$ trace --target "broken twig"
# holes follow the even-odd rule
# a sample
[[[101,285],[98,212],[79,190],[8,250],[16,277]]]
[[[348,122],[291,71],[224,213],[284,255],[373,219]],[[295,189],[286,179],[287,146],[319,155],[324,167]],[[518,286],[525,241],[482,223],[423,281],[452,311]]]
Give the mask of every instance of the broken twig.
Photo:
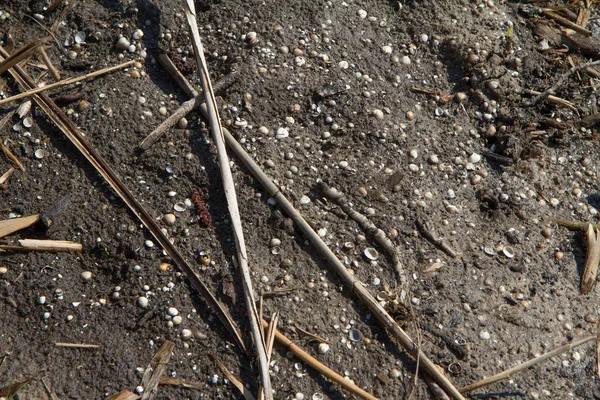
[[[74,348],[85,349],[97,349],[101,348],[101,346],[97,344],[89,344],[71,343],[61,342],[57,342],[54,344],[58,347]]]
[[[115,66],[106,68],[96,71],[77,77],[67,79],[54,83],[40,87],[37,87],[13,96],[0,100],[0,105],[4,104],[37,94],[49,90],[59,87],[61,87],[76,83],[84,80],[88,80],[132,65],[137,61],[132,60]]]
[[[373,240],[384,249],[392,261],[394,269],[401,285],[406,284],[406,278],[404,268],[401,263],[397,250],[392,241],[388,238],[383,230],[379,228],[364,215],[353,209],[343,193],[334,188],[332,188],[323,182],[319,182],[318,187],[324,195],[334,201],[342,210],[345,213],[358,224],[368,237]]]
[[[39,215],[36,214],[25,217],[15,218],[0,221],[0,239],[15,232],[26,228],[36,223],[39,219]]]
[[[434,231],[430,230],[425,223],[418,219],[416,222],[417,229],[424,238],[451,257],[454,258],[458,255],[457,253],[450,245],[446,240],[441,239],[436,235]]]
[[[568,351],[576,347],[595,340],[596,336],[592,335],[571,343],[562,346],[554,350],[534,358],[528,361],[506,370],[491,377],[487,378],[466,386],[459,390],[463,394],[500,381],[508,378],[514,374],[538,364],[550,358]]]
[[[25,169],[23,165],[20,161],[10,150],[4,143],[0,143],[0,146],[3,152],[8,159],[16,166],[24,172],[25,172]]]
[[[216,363],[219,368],[227,378],[240,392],[246,400],[255,400],[254,396],[251,393],[244,385],[241,381],[234,376],[217,357],[215,354],[211,353],[209,355],[214,362]]]
[[[173,351],[175,343],[167,340],[162,345],[150,362],[145,370],[142,378],[141,385],[144,389],[141,400],[151,400],[155,398],[160,379],[164,373]]]
[[[595,229],[600,229],[600,224],[592,224],[585,222],[572,221],[563,219],[554,218],[550,218],[549,220],[558,224],[572,231],[577,231],[587,229],[589,224],[590,225]]]
[[[51,40],[51,37],[46,37],[37,40],[26,45],[14,52],[9,56],[5,57],[0,63],[0,75],[30,56],[37,52],[39,47],[47,43]]]
[[[592,289],[595,282],[599,263],[600,263],[600,230],[593,228],[591,224],[588,224],[587,235],[587,254],[583,273],[582,275],[580,291],[584,295],[588,294]]]
[[[592,32],[584,28],[557,14],[551,9],[544,9],[543,14],[547,17],[552,19],[561,25],[572,30],[589,37],[593,36]]]

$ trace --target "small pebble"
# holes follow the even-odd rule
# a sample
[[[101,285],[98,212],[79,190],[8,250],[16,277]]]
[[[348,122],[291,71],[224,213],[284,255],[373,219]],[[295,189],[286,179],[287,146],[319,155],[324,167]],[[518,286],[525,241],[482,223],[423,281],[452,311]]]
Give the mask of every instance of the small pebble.
[[[378,119],[383,119],[384,115],[382,111],[378,109],[374,109],[376,110],[373,110],[373,116]]]
[[[135,392],[138,394],[140,394],[144,392],[144,388],[142,386],[138,386],[135,388]]]
[[[0,266],[0,275],[3,275],[7,273],[8,272],[8,268],[5,266]]]
[[[167,311],[168,315],[172,316],[176,316],[180,313],[179,312],[176,308],[172,307],[169,307]]]
[[[586,314],[585,317],[585,321],[591,324],[595,324],[597,322],[597,318],[592,314]]]
[[[186,129],[188,125],[188,120],[185,118],[181,118],[178,122],[177,124],[178,128],[182,129]]]
[[[39,296],[37,300],[37,304],[42,305],[44,305],[46,302],[46,297],[44,296]]]
[[[559,261],[563,259],[564,257],[564,253],[559,251],[558,250],[555,254],[555,258]]]
[[[172,320],[174,325],[180,325],[183,321],[183,320],[182,316],[178,315],[174,317],[173,318]]]
[[[411,61],[409,57],[405,55],[406,56],[402,56],[399,61],[400,61],[401,64],[406,65],[410,65],[411,63]]]
[[[81,277],[85,280],[88,281],[92,279],[92,272],[90,271],[84,271],[81,273]]]
[[[358,9],[357,15],[360,17],[358,18],[365,19],[367,16],[367,11],[360,9],[359,11]]]
[[[191,338],[192,336],[192,331],[189,329],[183,329],[181,333],[182,338],[185,340],[187,340]]]
[[[150,240],[146,240],[144,243],[147,248],[152,248],[154,247],[154,243]]]
[[[148,306],[149,302],[148,298],[141,296],[143,297],[139,297],[137,302],[140,307],[145,308]]]
[[[552,237],[552,233],[553,233],[551,228],[547,227],[546,227],[542,229],[542,233],[541,231],[543,237],[548,239]]]
[[[122,38],[119,38],[115,45],[116,50],[121,52],[125,50],[129,47],[130,43],[125,37],[120,37]]]
[[[470,162],[474,164],[479,163],[477,162],[481,161],[481,155],[477,154],[478,153],[474,153],[469,156],[469,162]]]
[[[489,340],[491,337],[490,333],[486,331],[481,331],[479,334],[479,338],[483,340]]]
[[[401,371],[395,368],[392,368],[390,371],[390,377],[394,379],[396,379],[400,377],[401,375]]]
[[[390,46],[382,46],[382,48],[381,49],[384,54],[391,54],[392,52],[392,47]]]
[[[174,225],[175,221],[176,221],[176,217],[174,214],[170,213],[169,214],[165,214],[163,217],[163,221],[168,225]]]
[[[410,111],[409,110],[406,114],[406,117],[408,121],[410,121],[414,120],[415,116],[414,112]]]

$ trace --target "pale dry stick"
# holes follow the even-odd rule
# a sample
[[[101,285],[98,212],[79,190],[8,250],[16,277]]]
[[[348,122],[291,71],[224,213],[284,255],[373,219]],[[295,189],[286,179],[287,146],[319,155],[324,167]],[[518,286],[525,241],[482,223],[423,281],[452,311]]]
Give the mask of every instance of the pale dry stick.
[[[43,377],[40,379],[43,385],[51,399],[52,400],[60,400],[56,394],[51,390],[49,386],[45,381],[44,378],[46,377]]]
[[[553,94],[556,90],[560,86],[571,76],[577,72],[600,64],[600,60],[596,60],[594,61],[590,61],[571,68],[566,72],[562,74],[558,81],[552,86],[541,93],[530,90],[529,92],[536,96],[532,100],[524,102],[521,105],[525,107],[529,107],[537,105],[540,102],[547,98],[550,102],[549,96]],[[574,106],[569,102],[565,100],[556,97],[554,101],[559,100],[565,104],[570,104],[569,107]]]
[[[346,390],[363,399],[372,400],[377,400],[379,399],[350,381],[346,379],[313,357],[277,330],[275,330],[275,337],[276,341],[285,346],[288,350],[315,370],[333,382],[339,385]],[[262,320],[263,327],[267,328],[269,325],[268,321]]]
[[[179,386],[190,389],[202,390],[206,388],[205,387],[204,383],[198,383],[182,381],[182,380],[176,378],[166,377],[161,377],[159,383],[160,385],[164,385]]]
[[[25,172],[25,168],[18,158],[16,157],[4,143],[0,143],[0,146],[2,150],[5,155],[12,163],[24,172]]]
[[[360,226],[367,236],[373,240],[385,250],[388,256],[392,261],[394,270],[401,285],[407,283],[406,274],[401,262],[396,248],[392,241],[388,238],[383,230],[379,228],[364,215],[357,211],[352,207],[343,193],[334,188],[330,187],[322,181],[318,183],[318,187],[324,195],[334,201],[342,210],[346,214]]]
[[[458,254],[450,245],[446,240],[441,239],[430,229],[428,227],[426,222],[420,220],[416,220],[416,225],[419,232],[424,238],[444,252],[453,258],[455,258]]]
[[[600,318],[597,323],[596,343],[596,355],[597,361],[596,359],[597,369],[597,374],[599,378],[600,376]]]
[[[54,66],[48,55],[44,46],[43,46],[41,47],[40,48],[40,53],[42,60],[50,72],[53,77],[53,79],[57,82],[61,80],[61,78],[60,74],[56,68]]]
[[[59,87],[63,87],[69,85],[82,81],[92,79],[105,74],[131,66],[137,61],[133,60],[111,67],[109,67],[96,71],[77,77],[66,79],[55,83],[29,90],[7,98],[0,100],[0,105],[4,104],[37,94]]]
[[[554,20],[563,26],[579,33],[583,35],[591,38],[594,34],[590,31],[557,14],[551,9],[543,9],[543,14],[548,17]]]
[[[178,250],[169,240],[161,230],[155,220],[141,204],[108,164],[104,161],[100,155],[87,141],[84,136],[73,123],[51,99],[45,93],[39,93],[32,97],[40,107],[98,172],[110,185],[134,214],[150,232],[171,258],[178,267],[186,276],[192,285],[230,333],[238,346],[243,352],[248,353],[237,328],[237,325],[229,314],[195,272]],[[18,66],[8,70],[18,83],[26,90],[35,89],[35,84],[29,75]],[[0,61],[7,56],[6,50],[0,45]]]
[[[91,344],[73,343],[61,342],[57,342],[54,344],[58,347],[72,348],[87,349],[97,349],[101,348],[101,346],[97,344]]]
[[[267,363],[270,363],[275,337],[275,330],[277,329],[277,325],[279,317],[279,313],[277,312],[272,315],[269,325],[267,328],[266,339]],[[258,400],[264,400],[264,392],[261,387],[259,392]],[[261,311],[259,316],[261,321],[263,320],[262,315],[262,294],[260,300],[261,307]]]
[[[157,352],[145,370],[142,378],[141,385],[144,389],[141,400],[151,400],[155,398],[160,379],[164,373],[173,351],[175,345],[174,342],[166,340]]]
[[[573,221],[562,219],[554,218],[550,218],[549,220],[572,231],[578,231],[587,229],[589,224],[595,229],[600,229],[600,224],[592,224],[585,222]]]
[[[230,217],[236,245],[239,267],[241,271],[243,291],[253,340],[255,347],[262,385],[266,400],[273,400],[273,396],[265,341],[258,317],[252,284],[241,221],[232,174],[223,136],[223,131],[206,61],[204,57],[204,50],[201,42],[197,24],[194,0],[181,0],[188,21],[198,70],[205,99],[206,109],[213,140],[217,149],[217,156]]]
[[[595,282],[598,268],[600,261],[600,232],[598,229],[594,229],[591,224],[588,224],[587,235],[587,255],[582,276],[580,290],[581,294],[586,295],[591,291]]]
[[[461,388],[460,391],[463,394],[498,382],[508,378],[514,374],[521,371],[536,365],[550,358],[568,351],[576,347],[596,339],[596,335],[592,335],[576,341],[572,343],[564,345],[554,350],[544,354],[497,374]]]
[[[38,251],[61,252],[80,252],[82,249],[82,244],[70,241],[54,240],[26,239],[21,239],[17,241],[21,247],[25,250]]]
[[[433,395],[435,400],[450,400],[450,399],[447,395],[432,378],[427,375],[423,377]]]
[[[385,310],[381,307],[377,301],[354,276],[349,273],[343,264],[327,246],[313,229],[280,191],[277,187],[246,152],[226,128],[222,130],[228,145],[256,179],[277,202],[282,210],[288,214],[321,255],[342,279],[346,285],[376,317],[377,319],[391,334],[416,360],[419,356],[426,372],[430,374],[443,390],[455,399],[465,399],[448,379],[437,368],[426,356]],[[200,110],[205,119],[208,115],[205,105]],[[187,92],[193,92],[193,88],[189,87],[183,90]],[[169,73],[172,69],[166,68]]]
[[[255,400],[254,396],[251,393],[244,385],[244,384],[235,377],[225,366],[217,357],[215,354],[210,353],[209,355],[223,373],[229,380],[240,392],[246,400]]]
[[[51,37],[44,37],[46,38],[39,39],[24,46],[10,55],[0,62],[0,75],[2,74],[23,60],[27,58],[36,53],[39,49],[39,47],[47,43],[51,40]]]
[[[3,129],[6,124],[13,116],[16,111],[17,110],[14,110],[10,112],[1,120],[0,121],[0,131]]]
[[[140,142],[139,147],[142,150],[146,150],[157,141],[170,129],[177,124],[179,120],[204,103],[204,94],[196,95],[190,100],[183,102],[179,108],[170,116],[165,120],[153,131],[149,134]],[[236,79],[238,73],[231,73],[215,83],[214,88],[215,92],[217,92],[221,89],[230,85],[233,79]]]
[[[29,216],[9,219],[0,221],[0,239],[15,232],[26,228],[36,223],[39,219],[39,214]]]
[[[3,185],[10,177],[14,172],[16,168],[12,167],[10,169],[1,176],[0,177],[0,185]]]

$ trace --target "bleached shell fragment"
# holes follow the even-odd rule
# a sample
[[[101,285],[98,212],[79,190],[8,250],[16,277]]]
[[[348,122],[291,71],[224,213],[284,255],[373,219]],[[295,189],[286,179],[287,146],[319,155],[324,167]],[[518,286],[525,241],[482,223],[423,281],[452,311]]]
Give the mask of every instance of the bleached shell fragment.
[[[320,343],[318,347],[318,351],[320,354],[324,354],[328,352],[330,349],[330,348],[329,344],[325,343]]]
[[[37,159],[41,159],[44,158],[45,154],[44,150],[40,149],[37,149],[34,153],[34,154]]]
[[[79,31],[74,36],[74,41],[76,44],[80,44],[85,42],[86,36],[87,35],[83,32]]]
[[[364,255],[370,260],[374,261],[378,259],[379,257],[379,255],[376,249],[369,247],[364,250]]]
[[[31,100],[26,100],[18,107],[17,112],[19,118],[24,118],[30,111],[32,103]]]
[[[29,117],[25,117],[22,122],[24,127],[29,128],[33,126],[33,120]]]
[[[285,128],[281,127],[277,129],[276,135],[275,135],[277,139],[281,139],[285,138],[289,136],[289,130]]]
[[[186,210],[186,204],[182,202],[177,202],[173,207],[174,210],[178,212],[182,212]]]
[[[515,255],[515,251],[512,247],[508,246],[504,246],[502,250],[503,255],[508,258],[513,258]]]

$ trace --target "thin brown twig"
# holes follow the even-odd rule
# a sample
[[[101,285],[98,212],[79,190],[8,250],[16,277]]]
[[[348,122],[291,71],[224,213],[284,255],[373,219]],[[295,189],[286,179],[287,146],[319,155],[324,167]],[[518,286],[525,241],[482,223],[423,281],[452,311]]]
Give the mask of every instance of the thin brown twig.
[[[39,47],[49,42],[51,39],[50,37],[46,37],[34,41],[24,46],[7,57],[0,62],[0,75],[2,74],[23,60],[27,58],[36,53],[39,49]]]
[[[0,105],[8,103],[27,97],[47,91],[55,88],[67,86],[81,81],[96,78],[96,77],[122,69],[132,65],[137,61],[132,60],[112,67],[104,68],[100,70],[89,73],[82,76],[66,79],[55,83],[40,87],[35,88],[4,99],[0,100]]]
[[[61,342],[57,342],[54,344],[58,347],[74,348],[85,349],[97,349],[101,348],[101,346],[97,344],[89,344],[73,343]]]
[[[577,72],[600,64],[600,60],[596,60],[594,61],[590,61],[571,68],[566,72],[562,74],[558,81],[552,86],[543,92],[536,94],[534,98],[529,101],[526,101],[520,104],[524,107],[530,107],[534,106],[538,104],[542,101],[549,98],[570,76]],[[530,91],[533,93],[537,93],[538,92]]]
[[[1,176],[0,177],[0,185],[4,185],[4,184],[10,177],[14,172],[16,168],[12,167],[10,169]]]
[[[595,229],[600,229],[600,224],[591,224],[586,222],[572,221],[563,219],[555,218],[550,218],[549,220],[558,224],[570,230],[575,231],[584,230],[590,225]]]
[[[145,370],[142,378],[141,385],[144,389],[141,400],[151,400],[155,398],[160,379],[164,373],[173,351],[175,345],[174,342],[166,340],[162,345],[150,362]]]
[[[215,354],[209,352],[209,355],[214,362],[216,363],[219,368],[227,378],[240,392],[246,400],[255,400],[254,396],[251,393],[244,385],[243,383],[232,374],[218,358]]]
[[[16,166],[24,172],[25,172],[25,168],[18,158],[16,157],[4,143],[0,143],[0,146],[3,152],[8,159]]]
[[[61,78],[60,74],[53,64],[49,57],[47,52],[44,46],[43,46],[41,47],[40,48],[40,54],[43,62],[47,67],[53,77],[53,79],[57,82],[61,80]]]
[[[73,123],[45,93],[40,93],[32,96],[38,105],[77,148],[82,154],[105,179],[135,215],[145,226],[189,280],[194,288],[217,316],[234,338],[236,343],[243,352],[248,352],[233,319],[208,288],[201,280],[184,258],[161,230],[155,220],[138,201],[130,190],[118,177],[112,168],[106,163],[95,149],[91,146]],[[26,90],[34,89],[35,84],[29,75],[18,66],[9,70],[17,82]],[[0,46],[0,62],[7,56],[6,51]]]
[[[544,15],[554,20],[561,25],[565,27],[573,30],[585,36],[590,37],[594,36],[592,32],[561,16],[557,14],[551,9],[544,9],[543,12]]]
[[[591,224],[588,224],[587,235],[587,255],[582,276],[580,290],[582,295],[586,295],[591,291],[595,282],[599,263],[600,263],[600,232],[598,229],[594,229]]]
[[[584,344],[596,339],[596,335],[592,335],[568,344],[562,346],[554,350],[534,358],[528,361],[506,370],[491,377],[487,378],[466,386],[459,390],[463,394],[500,381],[508,378],[516,373],[536,365],[550,358],[568,351],[576,347]]]

